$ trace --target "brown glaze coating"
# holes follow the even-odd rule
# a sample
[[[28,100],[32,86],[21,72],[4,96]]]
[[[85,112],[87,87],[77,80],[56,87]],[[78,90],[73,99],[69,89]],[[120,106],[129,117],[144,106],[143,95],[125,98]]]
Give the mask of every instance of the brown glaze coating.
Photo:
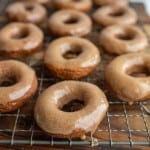
[[[81,12],[74,10],[62,10],[55,12],[49,19],[49,27],[50,33],[51,33],[57,36],[73,35],[74,36],[83,36],[87,34],[91,31],[92,27],[92,22],[90,18],[85,14]]]
[[[15,82],[13,85],[7,86],[8,87],[2,85],[0,88],[0,112],[7,112],[12,111],[20,107],[26,102],[33,96],[37,89],[37,80],[35,72],[29,67],[25,64],[21,62],[12,60],[9,60],[5,61],[1,61],[0,64],[0,75],[1,83],[6,80],[15,80]]]
[[[103,119],[108,108],[108,103],[106,98],[103,92],[96,86],[92,84],[84,82],[76,81],[63,81],[52,86],[45,90],[39,97],[36,103],[35,107],[34,116],[37,123],[40,127],[42,129],[47,133],[54,136],[54,137],[67,138],[75,138],[80,137],[90,132],[94,133],[96,129],[99,124]],[[84,105],[82,109],[72,112],[65,112],[61,110],[64,105],[75,99],[79,99],[79,100],[84,102]]]
[[[128,5],[129,1],[130,0],[94,0],[95,4],[102,6],[105,5],[115,5],[124,6]]]
[[[46,51],[44,60],[47,67],[51,72],[53,75],[63,79],[75,79],[80,78],[86,76],[93,71],[100,62],[100,55],[99,51],[92,43],[85,39],[74,37],[65,37],[56,40],[51,43]],[[65,54],[70,51],[74,53],[80,53],[74,58],[68,59],[64,57]]]
[[[0,55],[2,56],[15,58],[25,56],[30,54],[38,50],[42,47],[44,36],[41,30],[36,26],[32,24],[28,23],[11,23],[7,25],[2,29],[0,31]]]
[[[13,21],[26,22],[34,23],[38,24],[40,23],[46,18],[47,14],[46,9],[42,6],[40,4],[29,1],[20,1],[22,2],[17,2],[13,3],[7,7],[6,12],[7,17],[11,20]]]
[[[105,6],[98,9],[96,11],[93,15],[93,18],[96,23],[102,26],[107,26],[117,24],[125,24],[123,25],[135,24],[137,20],[137,15],[133,8],[128,7],[124,7],[117,5],[112,5],[110,6]]]
[[[73,9],[85,12],[88,12],[92,7],[92,0],[55,0],[54,3],[56,7],[56,8],[61,9]]]
[[[122,100],[130,102],[147,100],[148,99],[150,98],[150,79],[149,75],[150,71],[150,54],[148,53],[137,53],[133,54],[128,54],[120,56],[113,60],[107,67],[105,71],[105,78],[106,84],[110,90],[114,95]],[[134,76],[131,74],[138,73],[146,73],[147,71],[148,75],[148,76]]]
[[[144,48],[148,45],[148,41],[145,35],[142,31],[141,29],[134,25],[114,25],[106,28],[101,32],[99,40],[100,44],[108,53],[113,54],[120,55],[126,53],[132,53],[136,52],[143,51]]]

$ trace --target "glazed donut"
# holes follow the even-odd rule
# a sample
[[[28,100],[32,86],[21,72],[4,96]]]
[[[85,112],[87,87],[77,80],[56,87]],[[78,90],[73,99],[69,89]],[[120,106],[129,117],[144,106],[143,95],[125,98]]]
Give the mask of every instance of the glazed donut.
[[[44,61],[47,67],[51,72],[54,76],[64,79],[77,79],[86,76],[92,72],[97,66],[100,62],[100,56],[99,51],[92,43],[85,39],[74,37],[64,37],[54,41],[51,43],[46,51],[44,59]]]
[[[146,100],[150,98],[150,80],[149,76],[150,70],[150,54],[148,53],[136,53],[134,54],[128,54],[120,56],[113,60],[107,67],[105,71],[105,77],[106,85],[115,96],[122,100],[129,102],[141,101]],[[147,73],[147,76],[144,75]]]
[[[85,12],[88,12],[92,7],[92,0],[55,0],[54,3],[56,7],[56,8],[61,9],[73,9]]]
[[[127,7],[122,7],[118,5],[112,5],[110,6],[106,6],[102,7],[97,10],[96,11],[93,15],[93,18],[96,23],[102,26],[107,26],[117,24],[125,24],[123,25],[135,24],[137,20],[137,15],[133,8]]]
[[[108,27],[103,30],[100,35],[99,42],[102,47],[109,53],[112,54],[120,55],[125,53],[136,52],[142,51],[148,44],[148,41],[145,35],[142,31],[141,29],[134,25],[115,25]]]
[[[37,80],[35,72],[29,67],[25,64],[21,62],[12,60],[9,60],[5,61],[0,61],[0,85],[1,83],[0,92],[0,112],[7,112],[12,111],[20,107],[26,102],[33,96],[37,89]]]
[[[92,27],[92,22],[90,18],[85,14],[81,12],[74,10],[61,10],[59,11],[58,11],[51,16],[49,20],[49,27],[50,33],[52,33],[57,36],[73,35],[74,36],[83,36],[87,34],[91,31]]]
[[[17,2],[13,3],[7,7],[6,12],[7,17],[11,20],[14,21],[24,22],[28,22],[38,24],[40,23],[46,18],[47,14],[46,9],[42,6],[40,4],[29,1],[23,1],[21,2]]]
[[[95,4],[102,6],[105,5],[114,5],[127,6],[129,1],[130,0],[94,0]]]
[[[41,30],[36,26],[32,24],[28,23],[11,23],[7,25],[2,29],[0,31],[0,55],[3,56],[7,57],[16,58],[28,55],[38,50],[42,47],[44,36]]]
[[[39,4],[47,6],[47,5],[51,4],[52,0],[32,0],[33,1],[39,3]],[[30,1],[32,1],[30,0],[28,0]]]
[[[64,138],[74,138],[81,137],[86,134],[92,132],[90,133],[94,133],[99,124],[103,119],[108,108],[108,102],[103,92],[96,86],[92,84],[86,82],[74,81],[64,81],[59,83],[58,83],[50,87],[43,92],[38,99],[35,106],[34,115],[36,121],[40,128],[44,130],[48,135],[51,135],[55,137]],[[77,100],[81,103],[83,103],[83,106],[72,112],[64,110],[63,107],[67,104],[73,101],[73,100]]]

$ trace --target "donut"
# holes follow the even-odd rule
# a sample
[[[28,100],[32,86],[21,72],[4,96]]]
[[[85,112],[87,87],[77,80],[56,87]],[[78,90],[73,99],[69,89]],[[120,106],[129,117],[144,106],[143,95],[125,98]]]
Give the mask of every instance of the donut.
[[[20,2],[16,2],[9,5],[6,9],[6,14],[9,19],[13,21],[24,22],[28,22],[38,24],[40,23],[46,18],[47,14],[46,9],[42,6],[40,4],[29,1],[22,1]]]
[[[94,133],[99,124],[103,119],[105,115],[108,108],[108,102],[104,94],[101,89],[94,85],[86,82],[74,81],[64,81],[53,85],[47,89],[41,94],[37,100],[34,111],[34,117],[38,125],[46,134],[61,138],[74,138],[81,137],[89,133]],[[64,109],[65,105],[66,105],[76,100],[77,101],[82,105],[76,109],[72,109],[68,110]]]
[[[141,51],[148,45],[148,41],[145,35],[142,30],[138,27],[134,25],[114,25],[106,28],[100,33],[99,42],[100,44],[107,52],[111,54],[120,55],[126,53],[133,53]]]
[[[114,5],[127,6],[129,2],[129,0],[94,0],[95,4],[102,6],[107,5]]]
[[[86,76],[96,69],[97,66],[100,62],[100,54],[98,49],[90,42],[88,40],[76,37],[62,37],[52,42],[48,47],[48,48],[45,53],[44,60],[45,64],[52,74],[57,77],[64,79],[77,79]]]
[[[64,36],[68,35],[77,36],[83,36],[89,33],[92,29],[92,22],[90,18],[85,14],[81,12],[74,10],[61,10],[56,12],[49,18],[49,22],[48,24],[50,33],[51,33],[56,36]]]
[[[127,54],[119,56],[115,59],[106,67],[105,74],[105,81],[108,88],[115,96],[124,101],[130,102],[141,101],[146,100],[150,98],[150,80],[149,76],[150,70],[150,54],[145,52],[146,53],[142,52],[142,53]]]
[[[32,24],[28,23],[10,23],[0,30],[0,55],[3,56],[7,57],[16,58],[29,55],[38,50],[42,47],[44,36],[42,31],[36,26]]]
[[[110,5],[106,6],[105,6],[98,9],[94,12],[92,16],[93,16],[93,20],[98,24],[105,27],[106,26],[117,24],[129,25],[130,24],[135,24],[137,20],[137,15],[133,8],[128,7],[124,7],[117,5],[113,5],[109,6]]]
[[[52,0],[32,0],[33,1],[45,6],[49,6],[47,5],[51,4]],[[32,1],[30,0],[28,0],[30,1]]]
[[[56,8],[61,9],[74,9],[79,11],[88,12],[90,9],[91,11],[92,5],[92,0],[55,0],[54,3],[56,7]]]
[[[0,112],[9,112],[17,109],[20,107],[29,100],[33,96],[37,89],[37,80],[35,72],[29,67],[25,64],[21,62],[13,60],[6,60],[4,61],[0,61]]]

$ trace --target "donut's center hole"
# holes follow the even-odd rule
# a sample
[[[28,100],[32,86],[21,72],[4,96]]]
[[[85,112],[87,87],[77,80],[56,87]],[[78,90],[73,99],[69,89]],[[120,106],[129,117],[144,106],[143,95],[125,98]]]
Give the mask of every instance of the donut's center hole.
[[[79,46],[73,46],[71,49],[66,51],[63,55],[64,58],[66,59],[70,59],[77,58],[82,52],[82,48]]]
[[[119,34],[115,36],[118,38],[118,39],[127,41],[135,39],[134,38],[134,34],[130,34],[126,33],[127,34]]]
[[[0,81],[0,87],[6,87],[11,86],[17,83],[17,80],[15,76],[11,75],[3,77],[2,77]]]
[[[119,11],[112,12],[111,11],[110,16],[115,17],[119,17],[124,15],[124,11],[122,10],[117,10]]]
[[[76,24],[78,22],[78,18],[76,17],[71,17],[67,18],[64,22],[66,24]]]
[[[32,11],[34,8],[34,6],[27,6],[24,8],[28,11]]]
[[[80,110],[84,107],[85,104],[83,103],[85,102],[77,99],[75,99],[66,104],[61,108],[62,111],[67,112],[74,112]]]
[[[26,38],[29,34],[28,30],[24,29],[21,29],[21,30],[17,32],[12,35],[12,38],[17,39],[21,39]]]
[[[138,66],[136,67],[135,67],[128,71],[128,74],[133,77],[138,77],[136,78],[141,77],[146,77],[150,76],[150,72],[147,67],[143,66]]]

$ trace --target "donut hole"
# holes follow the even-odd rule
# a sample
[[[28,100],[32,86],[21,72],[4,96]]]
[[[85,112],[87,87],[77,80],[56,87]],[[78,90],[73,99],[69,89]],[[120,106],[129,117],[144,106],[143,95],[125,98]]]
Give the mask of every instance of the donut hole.
[[[129,41],[134,39],[135,35],[130,33],[126,33],[122,34],[117,34],[116,37],[117,38],[120,40],[122,40]]]
[[[11,36],[13,37],[11,38],[18,39],[22,39],[28,37],[29,33],[30,32],[26,29],[21,29],[19,30]]]
[[[66,24],[76,24],[78,22],[78,18],[74,16],[75,17],[71,16],[67,18],[64,22]]]
[[[8,87],[16,84],[17,83],[17,79],[14,75],[10,74],[11,75],[8,75],[0,77],[1,78],[0,83],[0,87]]]
[[[62,106],[64,107],[61,108],[62,111],[67,112],[74,112],[80,110],[84,107],[85,104],[83,103],[85,102],[78,99],[74,99],[72,100],[66,104]]]
[[[82,52],[82,48],[79,46],[75,46],[71,47],[71,49],[67,50],[63,55],[64,58],[67,59],[73,59],[78,57]]]
[[[27,5],[29,6],[25,6],[25,9],[28,11],[33,11],[34,7],[35,6]]]
[[[142,77],[146,77],[150,76],[150,72],[148,68],[145,66],[139,65],[141,66],[135,66],[131,68],[129,68],[131,69],[127,71],[127,74],[133,77],[137,77],[135,78]]]
[[[119,10],[117,11],[111,12],[109,15],[113,17],[119,17],[123,16],[125,12],[123,11],[125,10]]]

